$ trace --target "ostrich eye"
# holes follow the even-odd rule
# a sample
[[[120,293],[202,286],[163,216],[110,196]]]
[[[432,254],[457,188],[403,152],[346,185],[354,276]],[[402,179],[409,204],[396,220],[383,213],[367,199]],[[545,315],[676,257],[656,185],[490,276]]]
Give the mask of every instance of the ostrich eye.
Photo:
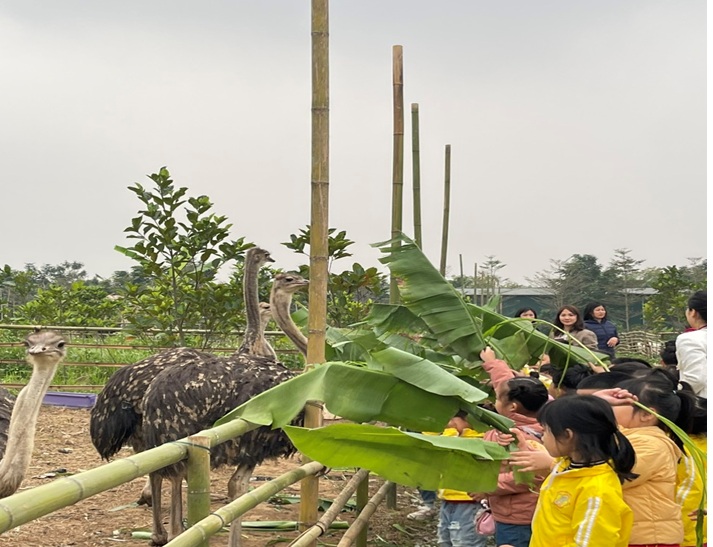
[[[65,347],[65,343],[66,342],[62,341],[58,343],[57,346],[59,349],[63,349]]]

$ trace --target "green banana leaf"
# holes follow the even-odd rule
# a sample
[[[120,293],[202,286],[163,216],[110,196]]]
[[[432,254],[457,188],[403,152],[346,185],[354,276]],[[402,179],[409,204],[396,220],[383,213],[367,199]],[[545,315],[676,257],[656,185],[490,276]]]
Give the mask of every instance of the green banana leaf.
[[[475,362],[486,343],[482,336],[482,328],[478,319],[468,312],[467,304],[453,286],[447,283],[414,242],[402,233],[389,241],[372,245],[388,255],[379,259],[388,266],[392,274],[401,281],[399,288],[401,298],[405,306],[418,318],[423,321],[442,345],[452,348],[457,354],[468,361]]]
[[[287,425],[284,429],[299,451],[311,458],[328,466],[356,466],[364,468],[398,484],[432,490],[448,488],[471,492],[487,492],[495,489],[502,460],[507,459],[509,452],[498,444],[475,438],[449,437],[405,432],[397,429],[366,425],[346,424],[336,424],[311,430]]]

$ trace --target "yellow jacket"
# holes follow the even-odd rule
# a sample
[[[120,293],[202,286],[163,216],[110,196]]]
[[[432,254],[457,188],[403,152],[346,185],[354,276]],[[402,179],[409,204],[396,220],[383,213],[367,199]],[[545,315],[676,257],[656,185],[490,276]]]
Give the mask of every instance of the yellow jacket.
[[[570,460],[564,459],[558,462],[541,486],[539,500],[533,517],[530,547],[626,547],[629,543],[629,537],[632,525],[632,512],[624,502],[619,477],[611,467],[606,463],[590,467],[567,469]]]
[[[438,497],[443,500],[448,501],[459,501],[476,502],[468,494],[467,492],[448,489],[440,489],[438,492]],[[469,428],[465,428],[460,436],[461,437],[471,438],[476,437],[482,437],[483,434]],[[441,435],[446,436],[458,436],[458,430],[454,428],[446,428]]]
[[[692,459],[688,454],[684,454],[678,465],[678,486],[676,494],[676,500],[682,507],[682,516],[684,532],[683,547],[696,546],[696,518],[688,515],[698,510],[703,493],[703,480],[694,464]],[[706,435],[690,435],[692,439],[698,448],[707,454]],[[703,518],[703,543],[707,543],[707,517]]]
[[[619,428],[631,443],[636,453],[636,463],[632,471],[640,476],[632,481],[626,481],[623,485],[624,500],[632,510],[634,515],[634,522],[631,535],[631,544],[680,544],[683,539],[683,527],[680,504],[676,502],[677,466],[682,453],[661,428],[655,426],[634,428]]]

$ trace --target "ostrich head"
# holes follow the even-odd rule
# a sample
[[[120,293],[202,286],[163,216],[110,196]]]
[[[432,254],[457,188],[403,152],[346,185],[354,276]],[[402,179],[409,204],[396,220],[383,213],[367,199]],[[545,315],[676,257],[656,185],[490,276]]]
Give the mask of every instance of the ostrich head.
[[[297,291],[308,285],[310,282],[298,274],[294,273],[280,273],[275,276],[272,289],[273,293],[280,293],[292,295]]]
[[[50,369],[56,366],[66,355],[66,344],[62,336],[52,331],[39,331],[31,334],[23,341],[26,348],[26,353],[27,361],[36,369]]]
[[[246,269],[250,263],[256,265],[255,272],[261,266],[267,262],[274,262],[274,259],[272,259],[268,251],[258,247],[253,247],[247,250],[245,258]]]
[[[260,320],[262,329],[265,330],[270,322],[273,318],[270,304],[267,302],[260,302],[259,304]]]

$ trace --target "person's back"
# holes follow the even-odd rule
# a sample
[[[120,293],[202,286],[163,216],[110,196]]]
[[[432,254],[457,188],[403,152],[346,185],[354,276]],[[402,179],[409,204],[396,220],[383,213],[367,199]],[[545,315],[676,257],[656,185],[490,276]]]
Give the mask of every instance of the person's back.
[[[513,420],[516,427],[528,441],[540,443],[543,431],[536,417],[537,413],[548,400],[548,390],[539,379],[529,377],[517,376],[504,361],[495,359],[495,353],[487,347],[481,354],[484,369],[489,375],[496,394],[495,406],[498,413]],[[499,475],[497,489],[486,494],[496,525],[496,541],[498,545],[510,544],[516,547],[527,547],[531,534],[531,523],[537,501],[536,489],[542,480],[538,478],[533,485],[517,481],[511,469],[505,463]],[[485,433],[485,440],[499,442],[501,435],[496,429]]]
[[[684,535],[680,504],[677,500],[677,466],[682,454],[681,450],[682,442],[654,415],[640,408],[630,405],[614,406],[614,411],[621,429],[636,451],[636,464],[633,471],[639,475],[637,479],[624,484],[624,499],[634,512],[634,523],[631,538],[631,545],[680,545]],[[659,368],[644,377],[631,379],[621,383],[620,387],[637,397],[640,403],[673,422],[686,432],[690,432],[695,401],[691,393],[678,389],[666,370]]]

